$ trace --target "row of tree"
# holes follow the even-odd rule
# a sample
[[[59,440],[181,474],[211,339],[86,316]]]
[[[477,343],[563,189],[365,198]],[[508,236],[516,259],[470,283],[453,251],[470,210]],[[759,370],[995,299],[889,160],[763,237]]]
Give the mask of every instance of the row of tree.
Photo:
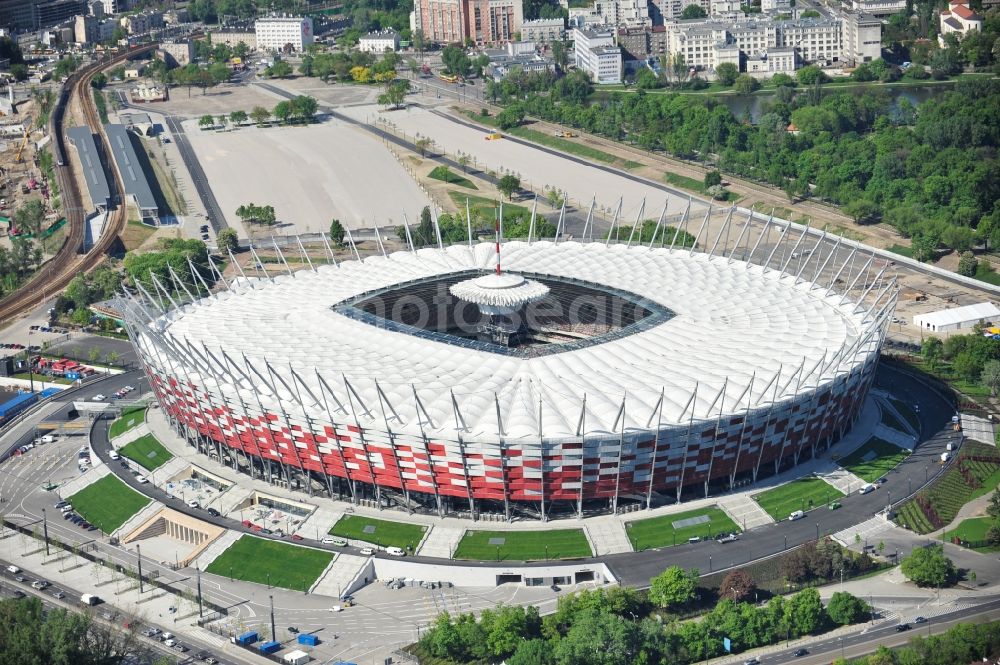
[[[974,327],[974,333],[967,335],[953,335],[943,341],[936,337],[927,337],[921,344],[921,355],[931,371],[938,371],[946,362],[951,373],[959,378],[972,383],[980,383],[991,390],[992,395],[996,396],[1000,387],[1000,341],[983,335],[981,331],[983,325]]]
[[[708,96],[682,95],[604,94],[590,101],[588,84],[566,75],[544,92],[526,93],[499,85],[487,86],[487,95],[501,97],[530,115],[682,158],[717,164],[720,170],[782,187],[792,199],[812,196],[840,204],[857,222],[882,218],[904,235],[933,249],[917,258],[931,259],[938,246],[965,252],[978,242],[999,243],[1000,235],[1000,80],[959,80],[952,89],[914,106],[904,99],[895,102],[881,89],[826,94],[814,85],[798,90],[790,76],[755,126],[735,116],[724,104]],[[526,80],[544,84],[547,78],[523,76]]]
[[[694,599],[697,573],[671,568],[652,580],[653,585],[648,594],[622,587],[584,591],[560,597],[554,614],[539,618],[537,608],[500,606],[494,610],[483,610],[478,621],[472,613],[453,616],[443,612],[419,642],[428,655],[464,663],[505,662],[510,665],[625,665],[666,662],[682,665],[726,654],[722,641],[728,637],[734,653],[829,629],[833,626],[853,624],[870,616],[867,604],[848,593],[836,592],[825,608],[816,589],[806,589],[790,597],[773,597],[764,607],[726,597],[699,620],[675,622],[658,610],[656,606],[686,604]]]
[[[838,658],[834,661],[834,665],[952,665],[959,663],[991,662],[1000,652],[1000,622],[995,621],[988,623],[961,623],[951,628],[943,634],[924,637],[918,636],[911,639],[907,645],[892,649],[880,645],[875,653],[861,658],[846,660]]]
[[[259,206],[252,203],[240,205],[236,210],[236,214],[244,224],[254,224],[262,226],[274,226],[277,222],[275,210],[272,205],[267,205]]]
[[[140,253],[128,252],[124,260],[125,273],[132,282],[141,284],[155,298],[159,293],[152,275],[161,287],[170,291],[176,291],[170,271],[195,294],[198,290],[202,292],[201,279],[210,287],[215,281],[214,273],[209,264],[210,259],[205,244],[198,239],[186,239],[166,238],[160,240],[158,251]],[[191,264],[198,273],[200,280],[191,271]]]

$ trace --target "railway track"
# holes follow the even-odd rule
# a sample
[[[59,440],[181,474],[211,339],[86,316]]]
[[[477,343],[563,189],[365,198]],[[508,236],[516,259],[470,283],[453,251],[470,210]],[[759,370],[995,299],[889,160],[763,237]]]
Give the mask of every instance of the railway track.
[[[66,84],[51,114],[49,127],[56,153],[55,175],[59,185],[69,228],[68,237],[54,257],[48,261],[24,284],[15,291],[0,300],[0,324],[4,324],[42,303],[48,298],[65,288],[78,273],[90,271],[99,265],[125,227],[127,213],[121,194],[125,190],[117,168],[110,168],[113,179],[113,190],[120,204],[108,213],[104,231],[96,244],[87,253],[82,253],[85,235],[86,211],[78,185],[77,170],[71,164],[63,141],[66,108],[73,96],[80,100],[86,123],[104,145],[104,153],[110,157],[111,153],[91,92],[91,80],[94,75],[104,69],[151,50],[154,44],[118,55],[108,61],[100,62],[74,74]]]

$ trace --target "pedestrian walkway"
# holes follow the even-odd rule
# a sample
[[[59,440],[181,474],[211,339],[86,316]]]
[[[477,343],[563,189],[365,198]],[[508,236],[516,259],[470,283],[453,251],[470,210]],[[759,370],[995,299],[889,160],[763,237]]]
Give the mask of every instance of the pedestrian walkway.
[[[421,556],[443,558],[450,559],[467,528],[454,526],[434,525],[426,536],[417,553]]]
[[[121,541],[134,530],[149,520],[157,513],[164,508],[163,504],[157,501],[150,501],[147,505],[136,513],[111,534],[111,537],[116,538]]]
[[[326,571],[310,589],[310,593],[338,598],[349,589],[349,587],[369,561],[369,557],[346,554],[338,554]]]
[[[191,564],[195,565],[201,570],[205,570],[210,564],[243,535],[240,531],[226,530],[223,534],[204,550]]]
[[[588,537],[593,546],[595,555],[600,556],[610,554],[614,554],[633,551],[623,522],[619,520],[602,520],[591,522],[583,522]]]
[[[874,436],[906,450],[912,451],[917,443],[916,437],[899,431],[890,427],[883,422],[875,429]]]
[[[212,507],[219,511],[223,516],[227,516],[245,506],[254,493],[253,489],[236,484],[232,484],[227,490],[216,497],[206,507]]]
[[[116,450],[150,433],[149,425],[142,423],[116,437],[111,440],[112,445]]]
[[[59,496],[64,499],[75,494],[111,473],[110,469],[105,465],[102,464],[91,469],[64,484],[58,488]]]
[[[914,437],[918,436],[919,432],[914,429],[907,418],[898,410],[890,398],[888,393],[884,391],[877,391],[876,396],[880,409],[891,414],[895,419],[904,428],[904,432]]]
[[[761,507],[756,501],[750,500],[743,494],[726,496],[717,504],[743,531],[773,523],[774,519],[765,511]]]
[[[871,544],[878,542],[880,535],[898,527],[882,515],[877,515],[866,521],[843,530],[832,535],[832,538],[845,547],[849,547],[859,542]]]
[[[186,470],[192,465],[189,460],[182,458],[174,457],[153,471],[149,473],[150,482],[163,489],[174,478]]]

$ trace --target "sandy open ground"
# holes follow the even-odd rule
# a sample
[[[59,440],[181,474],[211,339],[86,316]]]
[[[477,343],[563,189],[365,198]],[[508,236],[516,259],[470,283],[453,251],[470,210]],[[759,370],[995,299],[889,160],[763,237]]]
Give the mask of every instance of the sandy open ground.
[[[494,171],[501,168],[519,174],[523,182],[528,180],[533,188],[541,190],[548,186],[567,192],[573,205],[586,209],[596,194],[598,206],[612,210],[617,206],[619,197],[623,197],[621,221],[627,224],[633,223],[642,200],[646,198],[645,218],[656,217],[662,208],[666,194],[627,178],[507,140],[485,141],[484,133],[441,117],[424,108],[412,107],[400,111],[386,112],[375,106],[356,106],[337,110],[362,121],[378,112],[394,123],[397,129],[412,138],[416,134],[432,138],[437,147],[453,155],[459,151],[470,154],[476,159],[476,166]],[[667,215],[682,212],[687,200],[671,197]]]
[[[306,233],[328,230],[331,218],[337,218],[352,229],[401,223],[404,210],[411,221],[419,219],[420,210],[431,201],[381,142],[360,130],[335,120],[305,127],[266,128],[245,127],[235,131],[221,132],[199,130],[196,120],[189,120],[183,125],[229,224],[240,228],[234,211],[242,204],[274,205],[279,222],[274,234]]]

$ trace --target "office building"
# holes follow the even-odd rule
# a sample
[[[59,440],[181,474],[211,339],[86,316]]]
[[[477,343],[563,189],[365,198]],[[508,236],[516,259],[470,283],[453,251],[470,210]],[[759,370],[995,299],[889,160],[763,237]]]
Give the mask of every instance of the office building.
[[[399,51],[400,41],[400,34],[391,28],[383,31],[370,32],[360,38],[358,48],[360,51],[378,54],[381,54],[388,50],[395,51]]]
[[[275,15],[257,19],[254,25],[256,36],[256,45],[259,50],[300,52],[314,42],[312,18],[295,16],[279,16]]]
[[[615,36],[613,32],[607,29],[601,30],[576,28],[573,32],[575,64],[577,68],[587,72],[595,83],[602,84],[620,84],[623,76],[623,57],[621,49],[614,43]]]

